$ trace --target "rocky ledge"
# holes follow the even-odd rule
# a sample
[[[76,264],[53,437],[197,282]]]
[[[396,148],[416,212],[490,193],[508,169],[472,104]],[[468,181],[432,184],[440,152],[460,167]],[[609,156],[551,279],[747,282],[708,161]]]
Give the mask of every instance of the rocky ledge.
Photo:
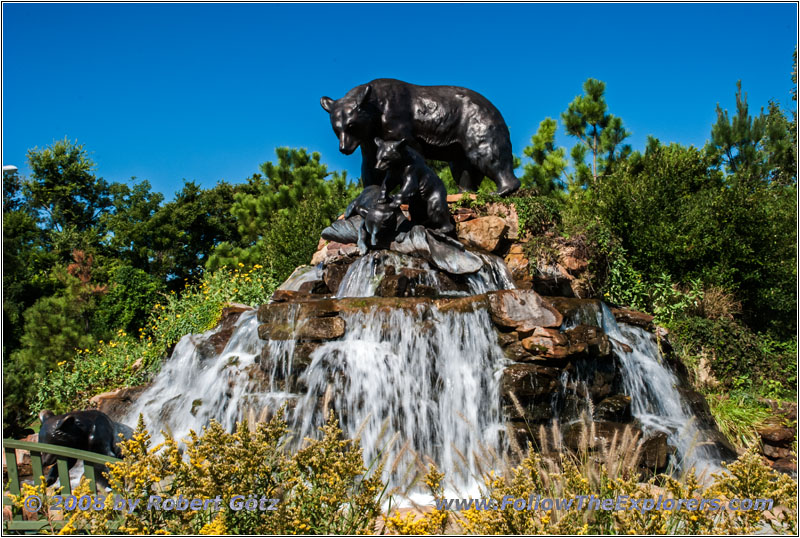
[[[325,342],[343,337],[354,314],[393,309],[406,309],[417,313],[421,319],[429,319],[434,309],[440,313],[486,310],[497,334],[498,342],[508,360],[501,382],[501,403],[509,434],[524,447],[529,440],[539,444],[538,431],[557,417],[562,425],[565,447],[576,448],[584,426],[593,432],[592,447],[599,447],[627,429],[643,440],[641,466],[661,471],[672,448],[667,445],[667,436],[660,433],[644,437],[641,427],[631,415],[631,395],[623,394],[619,354],[633,351],[622,343],[615,345],[601,327],[602,313],[599,300],[543,296],[530,289],[511,289],[458,297],[375,297],[337,298],[308,292],[280,290],[276,292],[271,303],[263,305],[258,309],[259,336],[263,339],[296,341],[289,390],[303,393],[304,388],[299,383],[300,374],[311,362],[311,353]],[[612,312],[618,321],[652,327],[652,318],[629,310],[619,309]],[[266,345],[258,363],[266,375],[278,371]],[[722,453],[732,460],[735,454],[716,431]],[[716,430],[712,420],[702,426],[708,430]],[[696,402],[706,403],[700,394],[694,394]],[[582,426],[587,416],[591,422]]]

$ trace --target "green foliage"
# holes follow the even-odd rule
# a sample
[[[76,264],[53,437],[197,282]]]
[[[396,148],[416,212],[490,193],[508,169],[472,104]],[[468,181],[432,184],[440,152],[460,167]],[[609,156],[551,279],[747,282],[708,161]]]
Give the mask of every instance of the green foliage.
[[[225,304],[236,302],[255,306],[268,301],[278,282],[269,268],[257,266],[247,271],[222,269],[212,273],[207,272],[199,284],[187,285],[179,296],[173,291],[162,296],[162,300],[152,309],[148,323],[140,328],[136,337],[119,328],[110,340],[97,342],[87,333],[79,340],[66,343],[62,349],[59,362],[52,365],[52,371],[37,378],[32,389],[32,413],[47,407],[60,412],[88,405],[88,401],[93,395],[122,386],[135,386],[143,383],[148,374],[159,368],[161,363],[181,337],[188,334],[206,332],[217,324]]]
[[[209,269],[225,266],[262,264],[274,267],[279,278],[286,278],[296,266],[307,262],[316,248],[320,231],[341,214],[347,203],[358,193],[358,187],[346,182],[346,176],[336,173],[329,179],[326,165],[321,164],[319,153],[308,154],[304,149],[277,148],[278,165],[268,162],[261,166],[267,180],[258,184],[256,192],[251,194],[237,194],[232,209],[241,239],[237,242],[228,240],[217,247],[208,262]]]
[[[531,145],[523,149],[523,154],[534,162],[524,164],[523,175],[519,178],[523,187],[533,187],[543,195],[549,195],[562,190],[564,181],[562,177],[568,165],[566,158],[566,150],[562,148],[555,148],[555,134],[557,127],[557,122],[550,118],[545,118],[540,124],[538,129],[531,140]]]
[[[92,323],[95,334],[108,338],[117,329],[121,329],[126,332],[135,332],[151,311],[158,298],[158,293],[163,289],[163,283],[155,277],[140,269],[128,266],[117,266],[110,271],[109,290],[100,300],[93,317]]]
[[[81,311],[70,297],[63,295],[43,297],[24,313],[24,333],[21,339],[21,348],[12,353],[4,374],[4,422],[8,425],[13,420],[23,423],[31,419],[33,413],[29,406],[36,379],[46,379],[45,374],[59,363],[64,363],[72,357],[75,349],[88,345],[93,341],[92,336],[86,330],[81,317]]]
[[[651,285],[665,273],[676,284],[698,280],[703,287],[718,286],[734,293],[742,303],[744,319],[758,329],[773,328],[787,335],[795,325],[794,283],[796,274],[795,187],[763,182],[730,184],[723,175],[713,169],[714,160],[703,151],[678,145],[662,146],[652,138],[644,155],[635,154],[585,194],[573,198],[568,214],[572,223],[600,221],[610,237],[617,238],[631,267],[619,267],[617,276],[627,274],[629,278],[616,279],[623,286],[648,274]]]
[[[28,203],[39,212],[45,227],[54,229],[59,232],[65,232],[71,228],[81,232],[87,231],[96,225],[98,217],[110,206],[108,185],[104,180],[96,178],[92,172],[96,164],[90,159],[84,147],[65,138],[42,150],[35,148],[28,152],[28,160],[32,173],[30,180],[23,182],[23,189]]]
[[[236,196],[254,192],[260,182],[260,177],[256,175],[249,179],[247,183],[235,187],[225,182],[218,182],[212,189],[202,189],[193,182],[186,182],[182,190],[176,194],[175,199],[162,207],[153,219],[153,226],[158,232],[152,236],[157,239],[153,249],[157,254],[159,273],[166,279],[170,288],[177,291],[186,280],[197,282],[202,276],[211,253],[216,246],[236,236],[236,222],[231,217]]]
[[[793,398],[796,391],[797,376],[796,359],[796,341],[777,341],[767,335],[756,333],[736,321],[728,319],[714,320],[691,316],[673,321],[669,326],[676,349],[682,357],[706,357],[712,374],[723,389],[761,393],[769,397]],[[776,387],[772,381],[778,381],[781,385]]]
[[[712,127],[711,138],[707,145],[707,152],[713,157],[715,166],[721,167],[738,182],[756,182],[769,180],[771,176],[783,184],[796,183],[796,134],[776,103],[771,102],[769,106],[769,114],[765,115],[763,111],[756,116],[750,116],[746,95],[742,95],[741,80],[737,83],[736,102],[736,114],[731,118],[726,110],[717,105],[717,121]]]
[[[770,101],[768,107],[768,113],[766,117],[766,135],[764,141],[764,148],[767,153],[767,167],[769,171],[769,180],[780,185],[786,185],[797,184],[797,136],[796,121],[790,122],[776,101]]]
[[[760,439],[756,430],[771,414],[769,408],[759,403],[751,397],[741,395],[732,397],[728,394],[713,394],[706,397],[711,412],[720,431],[738,447],[744,448],[758,444]]]
[[[47,372],[59,363],[71,364],[75,348],[91,349],[90,343],[143,327],[161,289],[185,293],[184,284],[201,282],[211,251],[226,240],[241,248],[236,239],[238,222],[231,217],[236,196],[245,197],[267,192],[268,206],[274,210],[267,227],[265,253],[283,273],[308,259],[320,230],[338,215],[331,207],[343,208],[353,189],[337,175],[317,190],[310,179],[319,155],[303,157],[299,151],[279,150],[285,161],[281,166],[264,165],[269,184],[257,174],[235,186],[222,181],[206,190],[188,181],[169,203],[146,182],[108,183],[94,175],[94,164],[83,146],[65,139],[43,149],[34,149],[27,153],[32,174],[30,180],[4,171],[3,235],[4,385],[7,397],[4,418],[5,432],[18,431],[30,414],[32,388],[50,381]],[[82,358],[89,373],[83,381],[80,367],[65,382],[64,395],[93,387],[113,388],[115,384],[138,379],[121,367],[130,363],[119,350],[128,347],[130,357],[144,355],[141,349],[122,346],[98,360]],[[274,271],[262,268],[265,288],[245,294],[232,291],[237,285],[216,287],[244,302],[262,297],[275,286]],[[284,186],[287,169],[297,172],[296,183]],[[202,307],[219,311],[219,304],[209,302]],[[201,314],[196,325],[203,326],[210,321]],[[304,201],[305,191],[314,191],[308,204]],[[290,204],[299,196],[299,212]],[[182,323],[175,330],[195,328]],[[63,404],[70,400],[59,396],[55,398]],[[229,265],[238,271],[237,258]],[[82,261],[71,259],[78,252]]]
[[[138,499],[140,508],[127,514],[118,530],[111,526],[121,514],[110,507],[114,504],[107,499],[104,510],[76,511],[63,533],[88,532],[92,534],[107,534],[113,530],[126,534],[307,534],[362,534],[370,532],[381,510],[380,501],[386,489],[380,478],[382,467],[365,468],[359,442],[345,439],[332,413],[319,440],[307,440],[300,450],[292,455],[286,444],[288,429],[285,421],[277,416],[252,428],[245,422],[238,424],[234,433],[227,433],[217,422],[213,422],[199,434],[192,432],[184,452],[169,435],[163,444],[154,447],[141,421],[131,440],[123,443],[124,460],[112,466],[109,481],[114,493],[128,499]],[[218,507],[212,504],[201,510],[143,510],[151,494],[164,498],[221,499]],[[238,495],[247,498],[279,499],[272,510],[233,510],[229,503]],[[85,481],[75,495],[90,493]]]
[[[429,160],[427,164],[439,177],[443,182],[448,194],[457,194],[460,190],[458,184],[454,179],[448,163],[443,161]]]
[[[584,96],[576,96],[562,115],[566,133],[579,139],[580,143],[573,147],[571,154],[575,169],[573,177],[573,186],[587,186],[597,183],[597,178],[610,172],[617,161],[624,160],[631,152],[630,145],[623,145],[623,141],[631,134],[623,128],[621,119],[608,113],[604,95],[606,86],[603,82],[590,78],[584,82]],[[591,152],[592,158],[591,168],[584,162],[587,151]]]
[[[132,267],[157,274],[163,257],[159,258],[157,254],[158,243],[172,238],[166,237],[164,227],[156,226],[153,217],[158,213],[164,198],[162,194],[152,192],[150,182],[144,181],[130,186],[123,183],[113,183],[109,189],[112,210],[100,217],[103,228],[114,232],[105,236],[103,243],[106,249],[115,253],[115,258],[123,260]]]
[[[539,234],[561,223],[561,210],[562,204],[556,199],[537,195],[535,191],[521,189],[513,196],[503,199],[507,203],[513,204],[517,212],[520,238],[527,233]]]

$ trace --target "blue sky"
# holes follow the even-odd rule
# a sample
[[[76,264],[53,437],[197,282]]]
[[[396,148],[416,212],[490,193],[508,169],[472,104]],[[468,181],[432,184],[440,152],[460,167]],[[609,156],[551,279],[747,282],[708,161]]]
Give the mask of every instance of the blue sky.
[[[274,159],[274,147],[285,145],[319,151],[331,170],[347,169],[354,178],[360,169],[360,154],[341,156],[327,115],[318,103],[323,94],[337,99],[353,86],[385,76],[419,84],[448,84],[468,87],[485,95],[499,108],[508,123],[515,153],[520,156],[543,117],[559,118],[589,76],[605,81],[610,112],[623,118],[635,150],[643,148],[647,136],[699,146],[708,138],[717,103],[733,110],[736,80],[741,79],[753,110],[773,99],[790,108],[792,55],[797,39],[796,4],[543,4],[467,5],[437,4],[331,5],[309,4],[7,4],[3,5],[3,164],[15,164],[26,174],[25,152],[35,146],[43,147],[65,136],[84,144],[97,164],[97,173],[110,181],[147,179],[170,199],[185,178],[209,187],[221,179],[237,183],[258,170],[259,163]],[[574,142],[559,130],[556,142],[569,148]]]

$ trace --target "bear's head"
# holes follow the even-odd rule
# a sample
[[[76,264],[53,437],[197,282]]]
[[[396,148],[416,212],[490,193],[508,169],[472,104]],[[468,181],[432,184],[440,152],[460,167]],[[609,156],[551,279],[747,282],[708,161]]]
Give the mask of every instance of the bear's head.
[[[384,141],[376,137],[374,141],[377,147],[375,168],[382,170],[387,170],[393,166],[404,161],[404,149],[406,145],[406,140],[394,141]]]
[[[398,224],[398,219],[402,219],[402,215],[399,209],[390,205],[388,200],[378,199],[369,207],[359,207],[358,212],[363,218],[363,225],[369,234],[371,246],[375,248],[386,248],[391,241],[395,236]]]
[[[356,87],[339,100],[334,100],[329,97],[323,97],[319,100],[321,105],[330,115],[331,125],[339,140],[339,148],[342,153],[349,155],[353,153],[364,139],[369,136],[369,129],[373,119],[373,115],[368,109],[368,97],[371,91],[370,85]]]

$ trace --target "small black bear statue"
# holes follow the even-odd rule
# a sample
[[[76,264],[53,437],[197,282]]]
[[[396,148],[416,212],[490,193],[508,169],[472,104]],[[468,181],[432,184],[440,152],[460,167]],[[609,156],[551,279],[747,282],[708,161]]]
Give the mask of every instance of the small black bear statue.
[[[376,168],[387,172],[382,188],[381,198],[386,199],[399,182],[400,189],[391,202],[391,207],[398,207],[403,203],[408,203],[412,225],[421,225],[435,232],[445,235],[450,235],[456,230],[447,205],[447,193],[443,182],[435,172],[428,167],[423,156],[404,140],[396,141],[385,141],[375,137],[377,149],[377,159]]]
[[[38,442],[93,452],[107,456],[120,458],[121,454],[118,443],[121,439],[119,433],[125,439],[130,439],[133,434],[132,429],[126,425],[112,421],[106,414],[96,410],[76,411],[60,415],[54,415],[50,410],[44,410],[38,415],[42,424],[38,436]],[[53,465],[46,478],[47,486],[52,485],[58,478],[58,473],[55,456],[51,454],[43,454],[42,461],[43,466]],[[72,468],[76,463],[76,459],[67,459],[68,468]]]

